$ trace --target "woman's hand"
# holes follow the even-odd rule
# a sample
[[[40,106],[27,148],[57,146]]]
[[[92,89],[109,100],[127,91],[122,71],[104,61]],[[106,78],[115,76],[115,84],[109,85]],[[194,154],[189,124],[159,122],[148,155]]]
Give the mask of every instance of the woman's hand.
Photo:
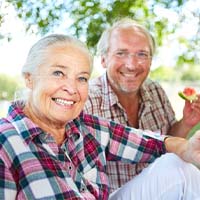
[[[187,147],[188,146],[187,150],[183,155],[184,158],[183,159],[187,161],[195,164],[200,166],[200,130],[199,130],[189,139],[188,143]]]
[[[200,166],[200,130],[198,130],[189,140],[183,139],[185,138],[173,137],[167,137],[164,142],[166,147],[167,152],[175,153],[176,154],[181,158],[187,162],[189,162]]]

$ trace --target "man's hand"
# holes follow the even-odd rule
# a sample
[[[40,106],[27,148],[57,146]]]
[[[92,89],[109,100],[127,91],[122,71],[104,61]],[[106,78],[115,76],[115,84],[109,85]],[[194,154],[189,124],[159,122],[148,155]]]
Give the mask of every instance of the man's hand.
[[[175,123],[173,125],[168,132],[169,135],[180,137],[184,137],[185,138],[188,134],[191,129],[200,122],[200,94],[198,94],[196,99],[191,102],[187,100],[185,101],[185,105],[183,111],[183,118]]]
[[[200,122],[200,96],[198,93],[197,97],[199,97],[195,100],[191,102],[189,101],[185,101],[185,105],[183,111],[183,121],[187,126],[192,127],[196,125],[196,124]]]

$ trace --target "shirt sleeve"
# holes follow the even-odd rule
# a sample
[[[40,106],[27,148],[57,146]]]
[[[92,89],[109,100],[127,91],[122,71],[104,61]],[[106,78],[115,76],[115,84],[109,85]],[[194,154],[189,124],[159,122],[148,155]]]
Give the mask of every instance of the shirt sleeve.
[[[175,114],[175,113],[170,102],[168,97],[165,91],[158,82],[157,84],[156,82],[157,90],[159,93],[159,95],[161,99],[161,104],[162,104],[165,115],[168,119],[168,122],[171,127],[176,121]]]
[[[149,163],[153,162],[156,158],[160,156],[166,152],[166,149],[164,143],[164,136],[159,135],[161,134],[154,133],[150,131],[146,131],[129,127],[125,126],[123,126],[112,121],[111,121],[109,125],[110,134],[109,149],[108,156],[107,160],[120,160],[124,162],[131,163],[145,163]]]
[[[15,181],[9,169],[5,166],[4,162],[0,159],[0,199],[10,200],[11,199],[15,199],[16,197],[17,192],[16,187]]]

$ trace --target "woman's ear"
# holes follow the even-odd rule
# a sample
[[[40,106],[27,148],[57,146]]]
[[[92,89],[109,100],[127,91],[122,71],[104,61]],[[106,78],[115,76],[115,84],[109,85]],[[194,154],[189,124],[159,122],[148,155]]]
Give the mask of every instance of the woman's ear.
[[[31,74],[29,73],[25,73],[24,75],[25,83],[26,87],[30,89],[34,88],[33,87],[33,78]]]

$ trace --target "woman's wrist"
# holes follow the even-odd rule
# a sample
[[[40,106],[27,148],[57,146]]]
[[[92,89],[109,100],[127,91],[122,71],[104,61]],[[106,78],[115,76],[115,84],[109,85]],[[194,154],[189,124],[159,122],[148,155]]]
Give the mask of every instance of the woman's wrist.
[[[166,149],[167,152],[174,153],[176,154],[183,159],[187,161],[188,159],[186,155],[186,152],[188,148],[188,141],[184,138],[168,136],[166,136],[166,139],[165,137],[164,142]]]

